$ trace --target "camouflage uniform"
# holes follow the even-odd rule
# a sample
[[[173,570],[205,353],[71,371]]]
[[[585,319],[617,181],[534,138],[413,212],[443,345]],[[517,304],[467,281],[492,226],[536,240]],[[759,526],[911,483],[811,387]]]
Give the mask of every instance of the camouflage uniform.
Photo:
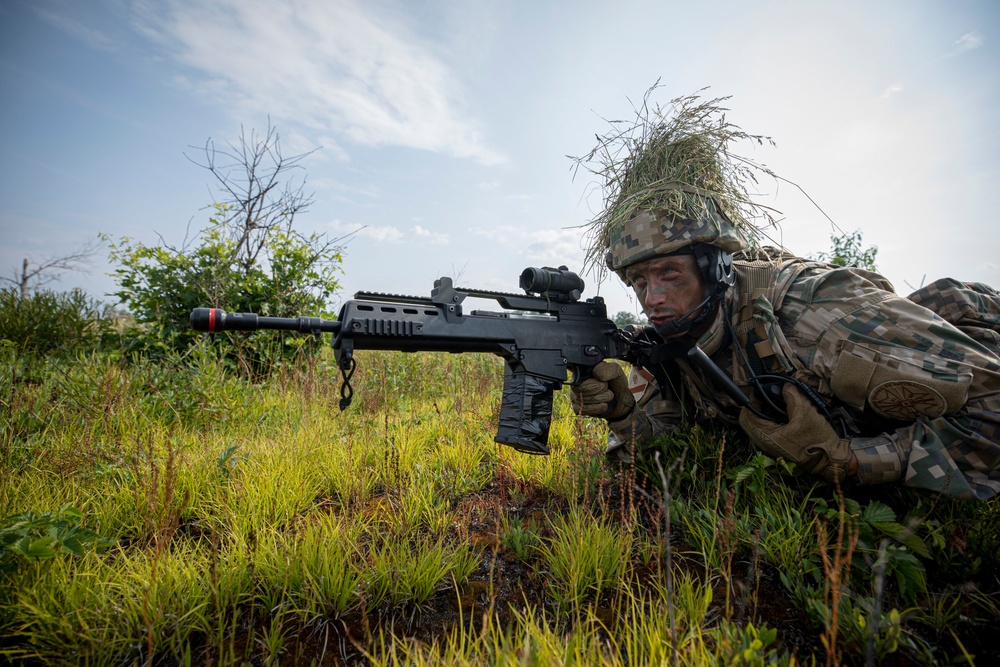
[[[748,363],[760,372],[783,374],[805,382],[833,404],[840,405],[852,416],[861,436],[850,439],[850,448],[860,463],[856,482],[867,484],[895,482],[965,499],[988,499],[1000,493],[1000,317],[1000,295],[983,285],[941,280],[905,299],[895,294],[887,280],[873,273],[772,253],[763,259],[735,261],[737,280],[699,346],[750,395]],[[740,407],[683,360],[678,360],[679,377],[661,390],[647,371],[633,368],[628,382],[638,407],[627,419],[610,423],[608,454],[623,455],[625,442],[641,443],[664,431],[693,421],[720,420],[736,426]],[[728,341],[723,316],[733,323],[738,340]],[[616,268],[642,259],[608,264]]]

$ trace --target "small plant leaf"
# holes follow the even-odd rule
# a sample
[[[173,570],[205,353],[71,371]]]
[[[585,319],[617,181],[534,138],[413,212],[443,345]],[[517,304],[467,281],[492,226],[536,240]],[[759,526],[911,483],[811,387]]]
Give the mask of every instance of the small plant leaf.
[[[41,538],[33,539],[30,537],[24,537],[13,545],[12,550],[24,556],[30,560],[55,557],[57,551],[54,545],[58,544],[56,539],[50,536],[46,536]]]
[[[877,524],[886,524],[891,522],[895,522],[896,518],[895,512],[890,508],[884,504],[876,501],[871,503],[865,507],[861,517],[874,526]]]

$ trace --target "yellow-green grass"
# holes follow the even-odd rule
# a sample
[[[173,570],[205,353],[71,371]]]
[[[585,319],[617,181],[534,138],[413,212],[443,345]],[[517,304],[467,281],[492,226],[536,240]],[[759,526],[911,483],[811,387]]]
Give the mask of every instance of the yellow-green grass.
[[[609,664],[790,664],[835,659],[861,664],[894,655],[918,664],[989,654],[989,644],[978,637],[998,622],[996,504],[972,506],[905,495],[840,497],[757,455],[731,434],[694,431],[660,441],[660,459],[646,458],[643,471],[613,466],[603,458],[604,422],[573,416],[565,390],[556,395],[548,458],[524,455],[494,443],[503,362],[485,355],[361,353],[351,408],[339,411],[340,376],[329,354],[255,385],[244,382],[204,351],[169,363],[87,357],[19,371],[0,370],[0,517],[48,512],[67,505],[82,512],[82,526],[110,540],[111,548],[30,559],[5,542],[0,587],[0,659],[40,664]],[[917,545],[883,520],[886,510],[910,528]]]

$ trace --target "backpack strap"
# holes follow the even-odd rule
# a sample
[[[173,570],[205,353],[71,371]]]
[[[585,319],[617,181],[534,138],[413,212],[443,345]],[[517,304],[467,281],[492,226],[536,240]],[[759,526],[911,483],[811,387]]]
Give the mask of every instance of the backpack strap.
[[[767,318],[758,315],[761,305],[773,318],[773,314],[765,305],[775,272],[781,265],[780,261],[769,257],[761,259],[734,261],[734,268],[737,275],[738,293],[734,331],[739,345],[745,351],[752,370],[755,374],[763,374],[771,371],[775,361],[776,352],[772,344],[765,325]]]

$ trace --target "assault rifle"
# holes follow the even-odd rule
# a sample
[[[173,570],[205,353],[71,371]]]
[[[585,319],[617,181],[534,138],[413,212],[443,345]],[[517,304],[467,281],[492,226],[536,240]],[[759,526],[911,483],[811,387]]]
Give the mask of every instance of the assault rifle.
[[[606,359],[620,359],[653,372],[661,387],[666,386],[665,364],[672,358],[686,356],[691,363],[702,368],[739,406],[750,406],[750,398],[696,346],[666,344],[652,327],[618,327],[607,316],[607,308],[601,296],[580,301],[585,282],[564,266],[524,269],[518,282],[525,294],[517,294],[455,287],[449,276],[436,280],[429,298],[360,291],[343,305],[336,321],[307,317],[279,318],[207,308],[194,309],[190,317],[192,329],[209,332],[273,329],[315,334],[330,333],[336,361],[343,375],[339,408],[344,411],[353,399],[351,380],[356,368],[354,350],[438,351],[455,353],[474,352],[495,354],[505,359],[504,384],[496,441],[528,454],[549,454],[547,440],[552,414],[553,393],[569,380],[576,385],[590,377],[594,366]],[[506,312],[474,310],[464,313],[463,302],[469,297],[495,300]]]
[[[617,358],[638,363],[652,344],[634,337],[630,330],[621,330],[607,316],[607,308],[601,296],[580,301],[585,282],[564,267],[525,268],[518,281],[525,294],[517,294],[455,287],[451,278],[443,277],[435,281],[429,297],[360,292],[342,306],[336,321],[307,317],[281,318],[260,316],[250,313],[231,313],[215,308],[196,308],[191,315],[191,328],[206,332],[276,329],[318,334],[330,332],[337,363],[343,375],[340,409],[347,409],[352,399],[351,379],[356,367],[354,350],[439,351],[493,353],[506,361],[497,441],[529,454],[548,454],[547,438],[552,414],[553,393],[570,378],[575,385],[590,377],[593,367],[605,359]],[[463,303],[469,297],[494,300],[507,312],[475,310],[464,312]]]

